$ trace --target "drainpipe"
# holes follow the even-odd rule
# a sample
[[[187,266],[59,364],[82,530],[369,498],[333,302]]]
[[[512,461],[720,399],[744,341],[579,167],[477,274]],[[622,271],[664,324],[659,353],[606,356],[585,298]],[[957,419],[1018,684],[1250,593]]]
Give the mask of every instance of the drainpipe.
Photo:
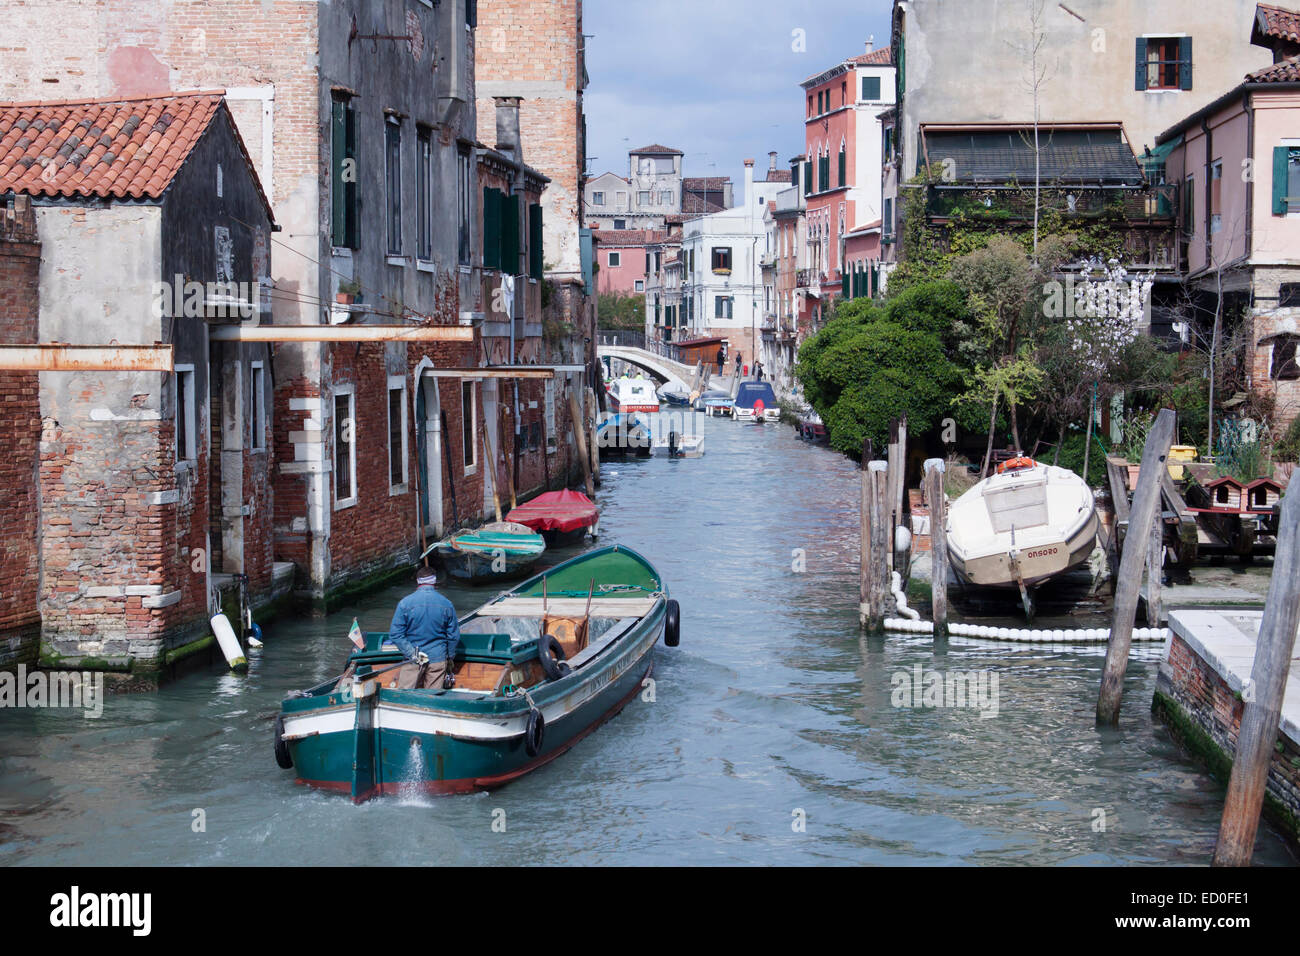
[[[1205,159],[1204,163],[1205,179],[1204,243],[1205,251],[1205,265],[1207,270],[1211,267],[1213,259],[1213,252],[1212,239],[1210,230],[1212,214],[1211,210],[1212,194],[1213,134],[1208,123],[1208,117],[1203,117],[1201,121],[1201,127],[1205,143]]]
[[[1245,255],[1248,263],[1253,257],[1253,220],[1254,208],[1255,174],[1247,178],[1246,187]],[[1255,111],[1252,104],[1250,91],[1244,91],[1242,97],[1242,108],[1247,117],[1247,141],[1246,156],[1255,161]],[[1254,172],[1258,175],[1258,163]],[[1251,285],[1253,301],[1253,281]]]

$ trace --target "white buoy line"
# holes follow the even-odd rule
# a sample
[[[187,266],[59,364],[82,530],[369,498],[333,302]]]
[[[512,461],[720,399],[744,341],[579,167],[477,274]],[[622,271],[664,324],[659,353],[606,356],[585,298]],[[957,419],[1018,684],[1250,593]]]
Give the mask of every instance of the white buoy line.
[[[948,625],[949,635],[1002,641],[1034,643],[1107,643],[1111,633],[1108,628],[1048,629],[1012,628],[958,623]],[[934,634],[934,623],[929,621],[894,618],[888,618],[883,622],[886,632],[924,634]],[[1153,642],[1166,640],[1169,635],[1169,628],[1133,628],[1132,641]]]

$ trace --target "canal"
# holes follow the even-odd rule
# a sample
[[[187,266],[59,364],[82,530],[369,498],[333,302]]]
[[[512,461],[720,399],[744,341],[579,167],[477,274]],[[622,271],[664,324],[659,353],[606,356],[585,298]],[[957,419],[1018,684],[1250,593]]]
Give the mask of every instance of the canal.
[[[464,797],[386,799],[355,808],[343,797],[306,791],[274,765],[271,720],[285,694],[338,673],[353,616],[368,630],[384,630],[403,587],[376,594],[327,618],[277,621],[245,678],[218,672],[191,675],[154,694],[111,697],[97,721],[66,711],[0,710],[0,865],[277,864],[1206,864],[1211,857],[1225,790],[1181,753],[1149,711],[1160,648],[1139,645],[1130,664],[1119,730],[1098,730],[1092,720],[1104,649],[1021,646],[957,639],[939,650],[929,637],[862,638],[856,625],[858,475],[852,463],[825,449],[799,443],[790,428],[700,420],[707,454],[699,460],[606,462],[600,499],[602,542],[629,544],[656,563],[682,607],[682,644],[657,650],[653,702],[639,700],[560,759],[498,792]],[[982,680],[984,706],[901,706],[900,691],[933,674]],[[1262,865],[1296,863],[1277,832],[1265,822],[1254,860]],[[449,589],[458,609],[467,613],[489,594]]]

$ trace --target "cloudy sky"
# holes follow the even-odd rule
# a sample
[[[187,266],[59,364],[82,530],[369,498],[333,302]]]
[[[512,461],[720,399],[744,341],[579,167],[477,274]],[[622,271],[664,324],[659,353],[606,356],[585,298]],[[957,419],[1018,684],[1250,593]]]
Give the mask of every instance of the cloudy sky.
[[[817,4],[783,0],[585,0],[584,15],[590,85],[585,96],[592,175],[610,171],[627,176],[627,150],[655,143],[682,149],[687,176],[729,175],[737,184],[743,180],[743,159],[752,157],[765,170],[769,151],[777,149],[779,168],[788,168],[788,160],[803,151],[803,98],[798,82],[864,50],[868,37],[874,35],[876,48],[888,45],[891,0],[821,0]]]

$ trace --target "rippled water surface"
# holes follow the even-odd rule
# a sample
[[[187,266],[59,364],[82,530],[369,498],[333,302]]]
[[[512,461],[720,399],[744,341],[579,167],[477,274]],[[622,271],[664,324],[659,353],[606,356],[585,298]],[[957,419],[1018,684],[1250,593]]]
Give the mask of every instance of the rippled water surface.
[[[705,458],[605,463],[601,542],[633,546],[657,565],[682,607],[682,644],[656,650],[656,701],[638,701],[563,757],[500,791],[465,797],[395,797],[354,808],[346,798],[307,791],[273,763],[270,723],[283,695],[338,673],[353,616],[367,629],[384,630],[403,589],[390,589],[325,619],[279,620],[245,678],[213,671],[189,676],[155,694],[112,697],[99,721],[62,712],[0,711],[0,864],[233,864],[486,863],[1205,864],[1212,855],[1224,790],[1183,755],[1149,713],[1159,648],[1140,646],[1130,664],[1120,729],[1099,732],[1093,720],[1103,649],[1004,645],[957,639],[937,650],[929,637],[862,638],[857,630],[857,472],[836,454],[798,442],[789,428],[703,420]],[[896,675],[911,675],[981,671],[997,677],[997,714],[965,708],[899,708],[892,701]],[[1256,854],[1259,864],[1294,864],[1281,838],[1265,823]],[[458,609],[468,613],[491,593],[451,590]],[[193,832],[198,809],[207,830]],[[795,573],[800,548],[807,568]]]

